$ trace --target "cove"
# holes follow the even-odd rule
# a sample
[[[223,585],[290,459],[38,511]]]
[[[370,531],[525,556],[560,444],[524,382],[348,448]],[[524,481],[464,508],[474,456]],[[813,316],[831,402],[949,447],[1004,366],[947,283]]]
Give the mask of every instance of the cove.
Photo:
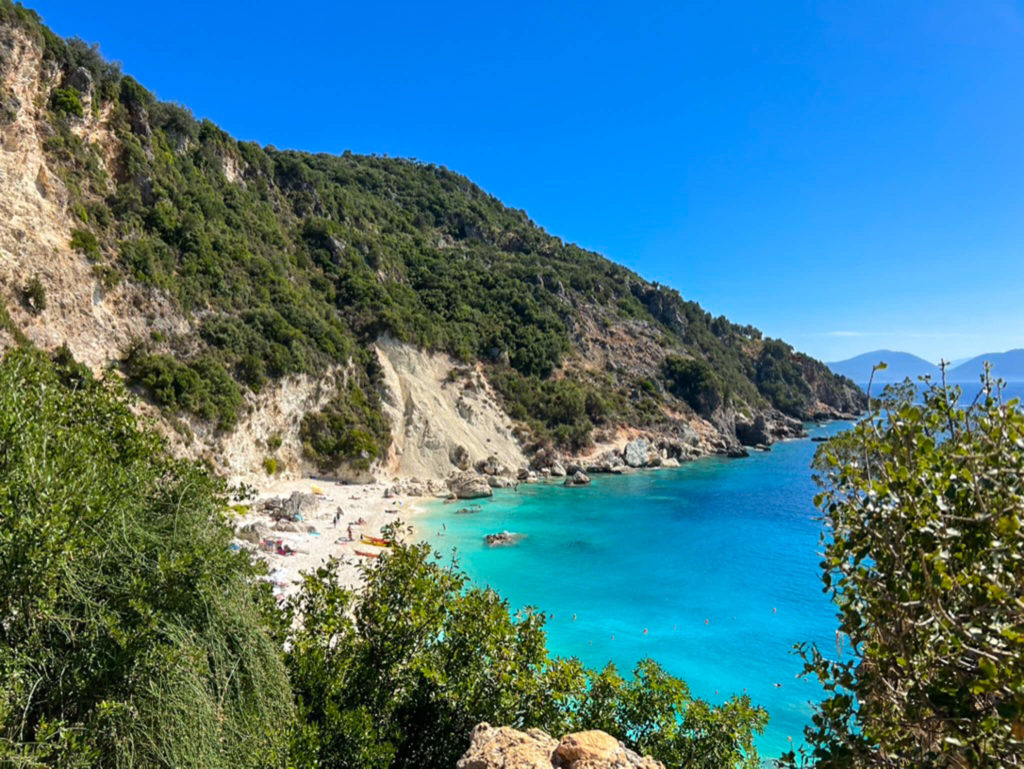
[[[815,491],[810,464],[818,444],[808,439],[778,443],[771,452],[754,452],[746,459],[707,458],[673,469],[645,471],[623,476],[597,476],[588,487],[567,488],[553,482],[497,491],[475,515],[456,515],[465,503],[433,504],[415,521],[417,533],[447,557],[454,550],[461,566],[478,584],[489,585],[507,598],[513,608],[529,605],[548,613],[548,644],[552,654],[580,657],[588,666],[601,667],[611,660],[626,675],[640,658],[651,657],[688,683],[694,695],[716,703],[744,691],[769,712],[771,720],[757,744],[763,758],[770,759],[801,743],[803,730],[823,693],[816,682],[800,679],[801,660],[791,652],[796,642],[815,642],[828,654],[835,654],[837,621],[834,608],[822,588],[820,560],[822,526],[812,502]],[[525,535],[515,547],[485,547],[483,535],[505,530]],[[810,436],[827,436],[849,428],[849,423],[837,422],[809,428]]]

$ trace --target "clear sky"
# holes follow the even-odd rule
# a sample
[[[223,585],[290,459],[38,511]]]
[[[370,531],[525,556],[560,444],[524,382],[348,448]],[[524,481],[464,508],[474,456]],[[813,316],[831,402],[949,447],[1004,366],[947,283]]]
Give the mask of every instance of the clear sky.
[[[1024,4],[1007,0],[758,1],[571,3],[531,2],[179,2],[37,0],[30,3],[58,33],[100,42],[102,51],[164,99],[180,102],[242,139],[310,151],[375,153],[420,158],[464,173],[511,206],[524,209],[549,232],[598,251],[740,323],[752,323],[827,361],[882,347],[909,351],[934,360],[1024,346]]]

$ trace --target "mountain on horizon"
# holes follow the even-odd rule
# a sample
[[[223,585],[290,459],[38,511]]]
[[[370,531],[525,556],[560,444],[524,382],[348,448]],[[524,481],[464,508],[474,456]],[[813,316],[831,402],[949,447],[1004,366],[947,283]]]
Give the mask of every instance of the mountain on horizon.
[[[983,371],[985,362],[991,363],[994,375],[1009,382],[1024,382],[1024,348],[998,353],[985,353],[972,358],[952,369],[947,376],[950,381],[957,382],[977,382]]]
[[[873,366],[885,361],[887,368],[875,373],[873,382],[879,384],[889,384],[902,381],[908,378],[915,380],[920,376],[929,375],[937,379],[941,373],[939,367],[922,358],[911,353],[881,349],[864,353],[845,360],[825,363],[834,373],[845,376],[862,385],[866,384],[871,378]]]

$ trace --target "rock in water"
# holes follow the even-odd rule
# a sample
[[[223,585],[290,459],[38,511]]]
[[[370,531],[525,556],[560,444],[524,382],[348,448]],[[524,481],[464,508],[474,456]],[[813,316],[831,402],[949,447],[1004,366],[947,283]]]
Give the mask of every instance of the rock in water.
[[[581,471],[577,471],[565,480],[563,485],[568,486],[581,486],[588,485],[591,481],[590,477]]]
[[[460,499],[469,499],[492,496],[493,492],[485,477],[470,473],[462,473],[449,479],[448,484],[452,492]]]
[[[644,438],[639,438],[627,443],[623,451],[623,458],[626,464],[630,467],[637,468],[645,466],[648,460],[648,442]]]
[[[505,531],[496,533],[485,535],[484,540],[487,545],[491,547],[495,547],[513,545],[524,539],[524,535],[513,532]]]
[[[469,748],[457,764],[457,769],[552,769],[556,767],[564,769],[664,769],[664,765],[649,757],[642,757],[626,748],[613,737],[603,732],[594,730],[574,733],[566,736],[559,742],[536,728],[523,732],[507,727],[495,728],[482,722],[473,731]]]

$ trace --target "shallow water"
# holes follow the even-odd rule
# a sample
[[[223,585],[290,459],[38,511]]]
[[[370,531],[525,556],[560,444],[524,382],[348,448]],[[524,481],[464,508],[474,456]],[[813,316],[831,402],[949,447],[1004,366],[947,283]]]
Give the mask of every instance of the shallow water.
[[[802,663],[792,652],[793,644],[808,640],[835,654],[836,613],[822,589],[819,563],[821,526],[812,502],[815,489],[809,466],[818,443],[803,439],[774,445],[772,453],[755,452],[745,460],[709,458],[674,469],[640,472],[626,476],[597,476],[588,488],[567,488],[554,484],[520,485],[518,492],[498,491],[476,515],[454,515],[461,503],[435,505],[416,521],[418,532],[446,554],[456,547],[462,567],[479,583],[493,586],[515,606],[534,605],[548,613],[549,647],[554,654],[579,656],[587,665],[599,667],[612,660],[622,671],[630,671],[637,660],[650,655],[688,683],[695,695],[716,703],[745,690],[772,718],[758,745],[763,757],[772,758],[799,742],[812,711],[808,702],[822,697],[818,684],[796,678]],[[526,538],[515,547],[489,548],[483,545],[483,534],[506,530],[522,533]],[[847,428],[848,423],[833,423],[810,430],[812,435],[831,434]]]

